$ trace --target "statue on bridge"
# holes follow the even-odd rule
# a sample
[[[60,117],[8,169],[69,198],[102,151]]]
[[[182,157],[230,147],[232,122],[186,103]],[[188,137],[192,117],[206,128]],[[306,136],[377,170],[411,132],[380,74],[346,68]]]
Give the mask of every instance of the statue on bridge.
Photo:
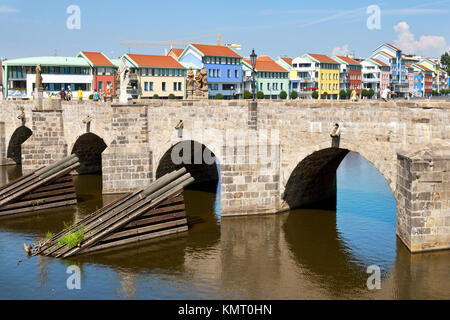
[[[119,102],[122,103],[127,104],[130,99],[131,101],[131,96],[128,92],[129,83],[130,81],[130,68],[126,66],[126,61],[125,57],[121,57],[121,62],[119,66],[120,82],[120,89]]]
[[[331,131],[330,134],[330,135],[332,139],[332,143],[331,147],[334,148],[339,148],[340,142],[340,130],[339,125],[337,122]]]
[[[36,72],[35,70],[36,75],[35,80],[35,88],[38,89],[42,89],[42,69],[41,64],[38,64],[36,67]]]

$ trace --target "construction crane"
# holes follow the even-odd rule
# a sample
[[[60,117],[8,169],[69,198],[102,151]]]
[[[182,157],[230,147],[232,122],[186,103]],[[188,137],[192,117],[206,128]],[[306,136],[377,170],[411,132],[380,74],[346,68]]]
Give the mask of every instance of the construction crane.
[[[179,40],[157,41],[149,41],[133,40],[129,40],[127,41],[123,41],[119,43],[122,45],[146,45],[165,46],[169,46],[170,48],[171,49],[175,47],[183,47],[191,43],[192,43],[192,41],[188,42],[188,41]],[[216,45],[223,46],[236,49],[237,50],[241,50],[242,46],[239,44],[230,44],[222,43],[220,34],[219,32],[218,37],[217,43],[207,43],[195,42],[199,44],[210,45]],[[203,38],[207,36],[211,36],[212,35],[208,35],[200,37]]]

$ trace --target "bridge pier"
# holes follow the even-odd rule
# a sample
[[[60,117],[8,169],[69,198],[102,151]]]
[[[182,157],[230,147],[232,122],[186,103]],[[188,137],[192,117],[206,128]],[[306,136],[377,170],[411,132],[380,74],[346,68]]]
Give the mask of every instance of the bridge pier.
[[[417,252],[444,249],[450,249],[450,148],[440,143],[436,143],[418,151],[398,153],[396,199],[397,197],[397,235],[409,249],[412,252]]]
[[[64,129],[62,111],[61,109],[55,109],[51,110],[32,110],[31,113],[32,130],[33,134],[22,145],[22,170],[24,173],[32,171],[60,160],[68,155],[68,146],[64,134]]]

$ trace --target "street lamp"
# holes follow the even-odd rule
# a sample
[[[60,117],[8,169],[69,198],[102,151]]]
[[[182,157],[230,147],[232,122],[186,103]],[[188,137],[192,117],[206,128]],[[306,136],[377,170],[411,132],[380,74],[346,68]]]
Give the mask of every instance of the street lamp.
[[[255,80],[255,69],[257,56],[253,48],[251,53],[250,58],[253,70],[252,72],[253,92],[253,101],[255,101],[255,85],[256,87]]]

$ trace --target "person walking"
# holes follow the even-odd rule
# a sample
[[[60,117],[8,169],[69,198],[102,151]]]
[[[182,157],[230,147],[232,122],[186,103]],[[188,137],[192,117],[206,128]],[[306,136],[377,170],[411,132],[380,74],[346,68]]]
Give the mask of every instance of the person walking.
[[[78,90],[78,97],[79,101],[82,101],[83,96],[83,92],[80,87]]]
[[[357,93],[355,89],[353,89],[351,93],[351,101],[357,101]]]
[[[66,93],[64,87],[63,87],[60,92],[60,98],[63,102],[66,98]]]
[[[390,90],[390,89],[386,87],[382,92],[381,95],[382,100],[386,102],[389,100],[389,94],[393,95],[397,94],[396,93]]]
[[[94,95],[94,101],[98,101],[99,99],[99,95],[97,90],[95,90]]]
[[[68,87],[67,96],[66,94],[67,101],[71,101],[72,99],[72,93],[71,88],[69,85]]]

